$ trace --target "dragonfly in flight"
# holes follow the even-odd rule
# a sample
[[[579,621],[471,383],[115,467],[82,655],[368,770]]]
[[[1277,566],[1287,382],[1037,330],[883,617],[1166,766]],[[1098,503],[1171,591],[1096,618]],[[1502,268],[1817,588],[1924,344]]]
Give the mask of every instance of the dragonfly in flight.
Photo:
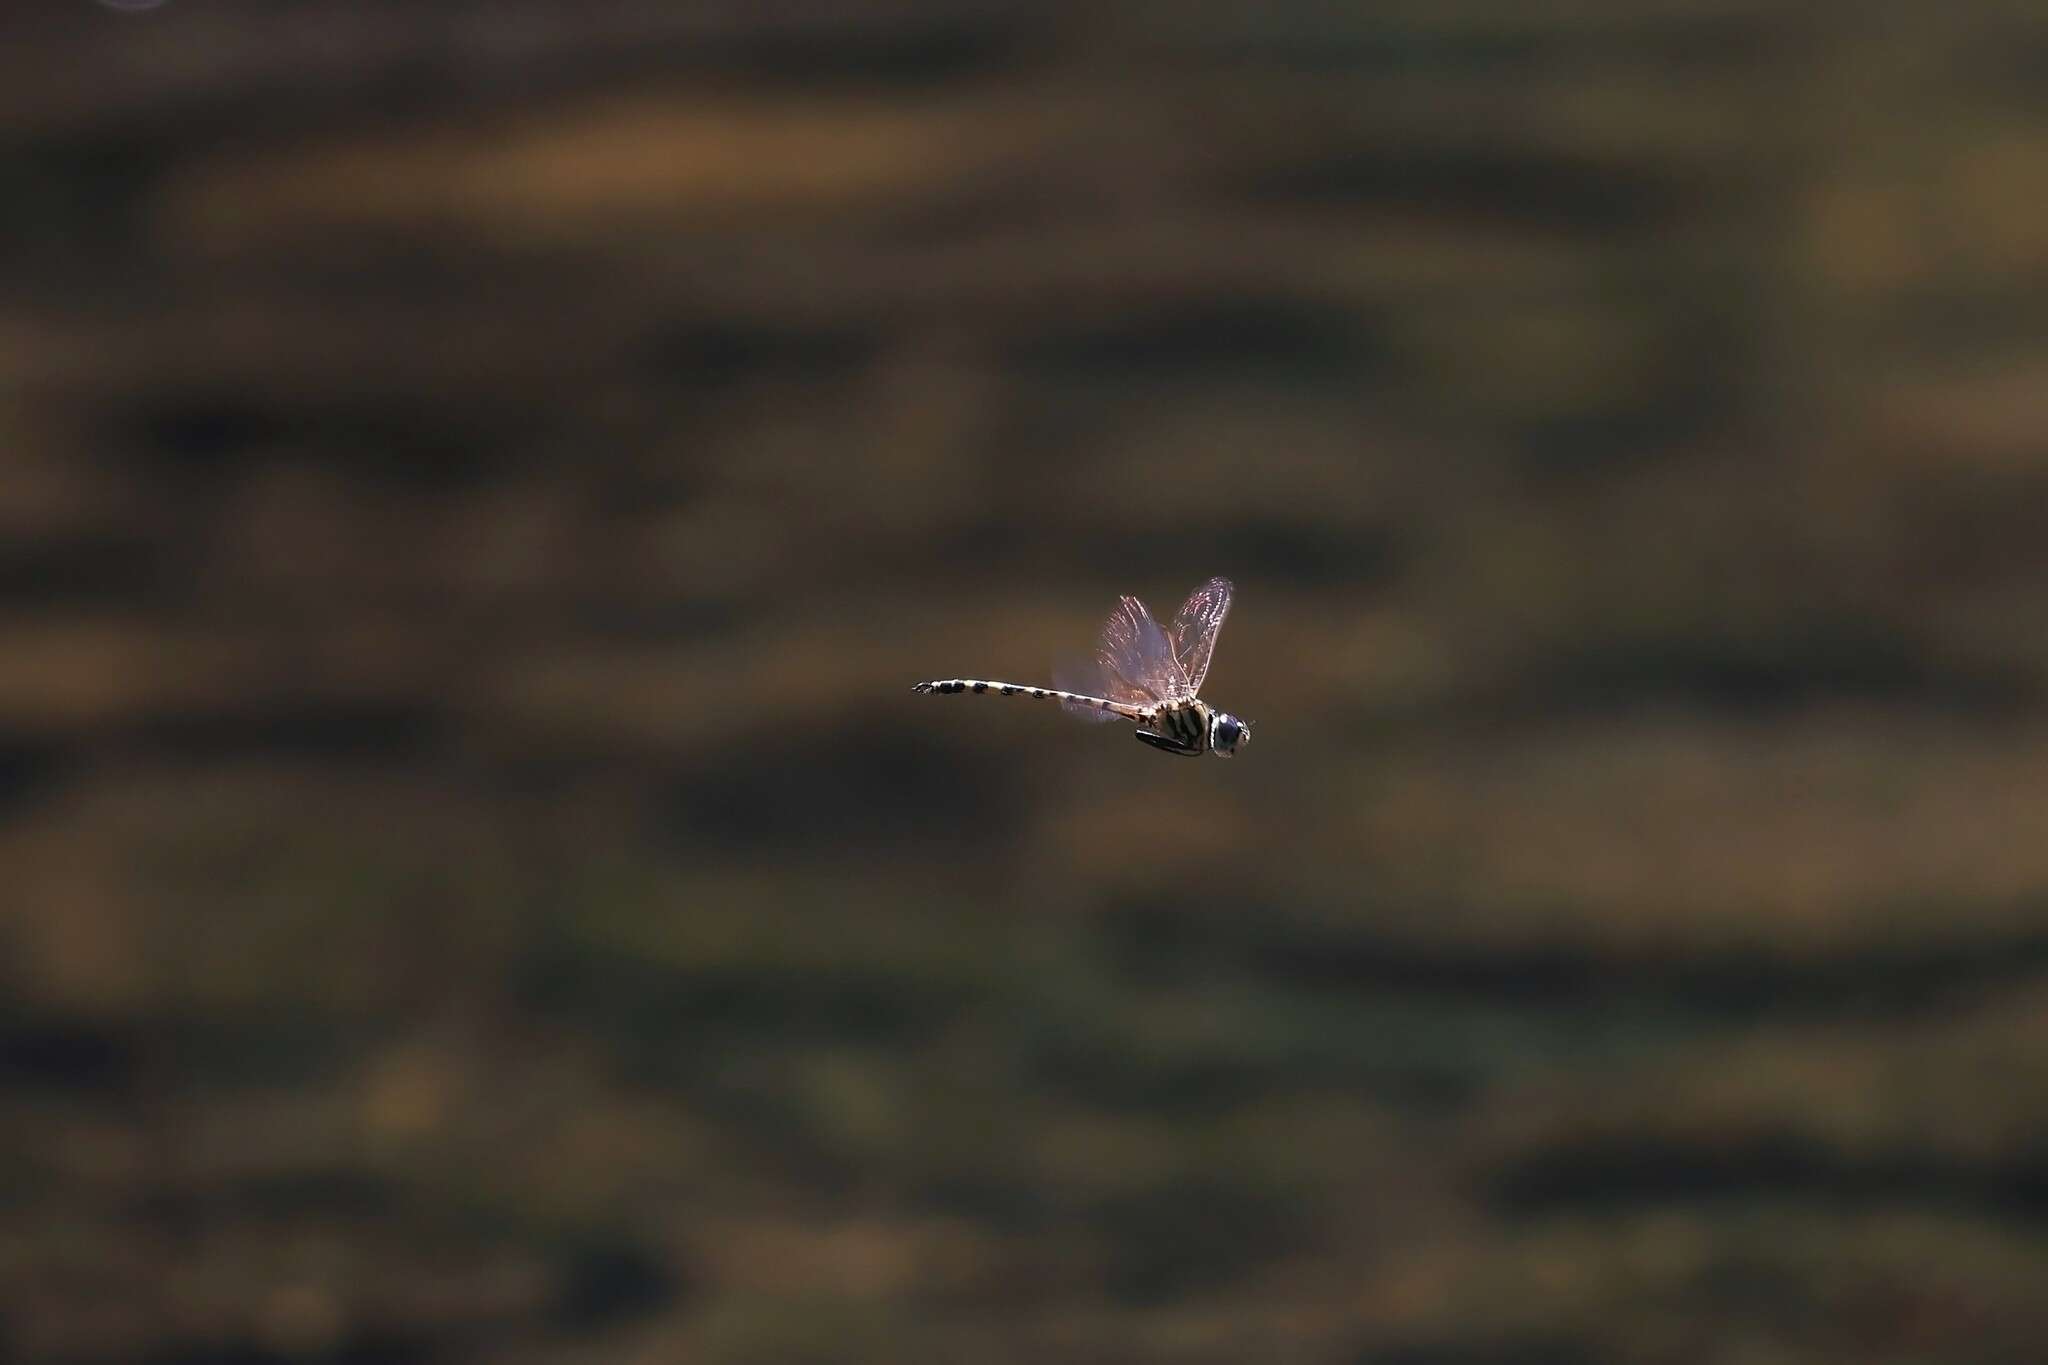
[[[1180,609],[1170,633],[1159,625],[1139,598],[1126,595],[1102,627],[1095,658],[1080,676],[1058,679],[1069,686],[1047,687],[974,679],[942,679],[916,683],[917,693],[1021,695],[1058,700],[1068,712],[1096,721],[1126,720],[1136,723],[1138,740],[1176,756],[1232,756],[1251,739],[1249,724],[1202,701],[1197,694],[1208,672],[1217,635],[1230,608],[1233,590],[1231,582],[1218,576],[1195,590]]]

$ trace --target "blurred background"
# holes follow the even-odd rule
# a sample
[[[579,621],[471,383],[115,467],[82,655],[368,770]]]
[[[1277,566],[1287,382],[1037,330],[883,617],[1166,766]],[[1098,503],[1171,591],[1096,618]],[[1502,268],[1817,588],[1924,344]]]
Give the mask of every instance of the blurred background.
[[[2048,1315],[2048,12],[2033,4],[1512,3],[485,3],[40,0],[0,28],[0,1358],[86,1362],[803,1361],[1325,1361],[1356,1365],[2039,1361]],[[1037,704],[909,695],[933,675],[1044,680],[1128,591],[1164,614],[1213,573],[1239,586],[1205,694],[1258,727],[1240,760],[1181,764]]]

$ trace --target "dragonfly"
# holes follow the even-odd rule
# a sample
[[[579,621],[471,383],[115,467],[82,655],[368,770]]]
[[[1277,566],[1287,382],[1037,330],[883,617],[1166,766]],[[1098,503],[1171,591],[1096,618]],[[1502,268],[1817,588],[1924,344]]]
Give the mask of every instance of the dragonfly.
[[[1064,686],[1048,687],[965,678],[931,680],[914,684],[913,692],[928,694],[991,694],[1056,700],[1070,713],[1095,721],[1125,720],[1136,724],[1138,740],[1163,752],[1184,757],[1233,756],[1251,740],[1249,724],[1208,704],[1197,695],[1209,669],[1216,639],[1232,603],[1233,587],[1228,579],[1217,576],[1196,589],[1181,607],[1170,632],[1160,626],[1137,596],[1124,595],[1101,629],[1094,660],[1072,675],[1057,678]]]

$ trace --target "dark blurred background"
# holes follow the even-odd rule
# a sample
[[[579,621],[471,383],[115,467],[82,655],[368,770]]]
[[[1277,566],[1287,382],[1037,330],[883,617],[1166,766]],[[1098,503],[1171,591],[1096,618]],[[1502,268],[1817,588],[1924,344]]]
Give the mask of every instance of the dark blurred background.
[[[2048,11],[2034,4],[1515,3],[487,3],[36,0],[0,29],[0,1358],[41,1361],[1325,1361],[1356,1365],[2039,1361],[2048,1319]],[[1212,573],[1239,584],[1206,693],[1259,727],[1242,759],[1184,765],[1034,704],[910,696],[931,675],[1042,679],[1130,591],[1164,613]]]

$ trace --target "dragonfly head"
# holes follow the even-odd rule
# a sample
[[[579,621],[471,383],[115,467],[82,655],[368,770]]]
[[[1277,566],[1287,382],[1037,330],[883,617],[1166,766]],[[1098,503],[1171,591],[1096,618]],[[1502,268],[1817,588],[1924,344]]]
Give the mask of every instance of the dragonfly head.
[[[1235,716],[1221,712],[1214,712],[1211,718],[1209,736],[1209,746],[1212,752],[1220,757],[1231,757],[1251,739],[1251,731],[1249,725]]]

